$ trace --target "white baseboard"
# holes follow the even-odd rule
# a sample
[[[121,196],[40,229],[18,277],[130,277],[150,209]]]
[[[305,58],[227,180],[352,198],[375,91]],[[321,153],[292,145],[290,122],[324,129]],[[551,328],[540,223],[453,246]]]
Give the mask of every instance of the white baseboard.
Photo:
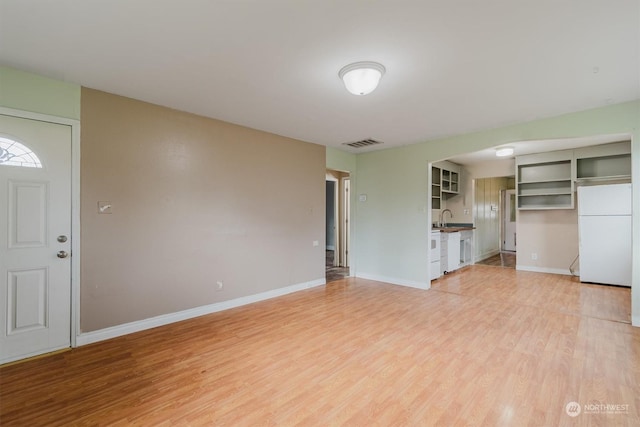
[[[431,288],[430,282],[424,283],[422,282],[412,281],[373,274],[357,272],[354,277],[356,277],[364,279],[377,281],[397,285],[427,290]]]
[[[522,271],[526,271],[542,273],[546,273],[564,275],[572,275],[569,269],[557,269],[532,266],[516,265],[516,270]]]
[[[632,316],[632,326],[636,327],[640,327],[640,315],[636,316]]]
[[[335,251],[335,246],[333,245],[327,245],[326,247],[326,251],[327,250]]]
[[[249,304],[277,297],[299,291],[326,284],[325,278],[276,289],[256,294],[221,302],[158,316],[151,318],[115,326],[99,330],[78,334],[76,342],[77,347],[141,331],[213,313]]]

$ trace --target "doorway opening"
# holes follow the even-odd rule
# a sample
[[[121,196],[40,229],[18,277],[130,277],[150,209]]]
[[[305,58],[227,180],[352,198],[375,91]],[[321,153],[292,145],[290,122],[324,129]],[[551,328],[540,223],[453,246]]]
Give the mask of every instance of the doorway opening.
[[[326,170],[326,250],[325,275],[327,283],[345,278],[350,275],[349,268],[350,224],[350,177],[349,173],[335,170]]]
[[[478,252],[477,257],[477,264],[514,268],[516,267],[516,246],[517,242],[516,223],[517,210],[516,206],[515,179],[512,175],[507,177],[481,178],[475,180],[474,207],[476,218]]]
[[[516,251],[517,238],[516,227],[516,194],[515,189],[508,189],[506,190],[501,190],[501,201],[502,209],[501,214],[502,235],[501,239],[502,241],[501,250],[504,252],[510,252],[515,253]]]

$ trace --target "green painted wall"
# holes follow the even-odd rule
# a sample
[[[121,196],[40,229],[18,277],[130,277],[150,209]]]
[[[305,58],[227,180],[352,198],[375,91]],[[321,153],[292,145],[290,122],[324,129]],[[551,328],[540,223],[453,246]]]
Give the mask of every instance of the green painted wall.
[[[427,210],[427,172],[429,163],[456,155],[523,140],[536,140],[627,133],[632,136],[633,176],[640,177],[640,100],[491,130],[442,139],[404,147],[361,154],[356,156],[357,193],[367,195],[367,202],[357,202],[356,218],[357,276],[376,277],[396,283],[424,287],[428,286],[427,262],[429,221]],[[640,256],[634,256],[633,291],[634,324],[640,325]],[[640,254],[640,193],[634,188],[634,231],[634,254]]]
[[[73,119],[80,119],[80,96],[81,90],[79,85],[63,82],[6,67],[0,67],[0,106],[15,109]]]
[[[356,172],[356,155],[330,147],[326,147],[326,160],[327,168],[340,171],[354,173]]]

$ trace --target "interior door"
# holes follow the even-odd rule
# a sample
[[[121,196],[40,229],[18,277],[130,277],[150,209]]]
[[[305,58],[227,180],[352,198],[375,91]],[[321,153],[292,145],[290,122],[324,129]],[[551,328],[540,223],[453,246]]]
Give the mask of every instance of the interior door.
[[[515,190],[506,190],[505,192],[503,213],[504,211],[503,224],[503,241],[502,250],[516,252],[516,195]]]
[[[71,323],[71,265],[70,258],[71,234],[71,126],[64,125],[0,114],[0,233],[0,364],[70,346]]]

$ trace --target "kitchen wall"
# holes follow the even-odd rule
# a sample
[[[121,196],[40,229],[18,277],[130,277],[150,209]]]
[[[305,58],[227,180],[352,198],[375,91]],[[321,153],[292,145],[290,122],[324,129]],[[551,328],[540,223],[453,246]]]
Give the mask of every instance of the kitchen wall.
[[[325,180],[325,147],[298,141],[94,90],[82,88],[82,110],[81,211],[82,215],[81,328],[86,332],[299,284],[323,282],[324,278]],[[97,201],[109,201],[113,206],[111,215],[98,214]],[[217,281],[223,282],[223,290],[217,290]]]
[[[456,155],[524,140],[534,141],[548,139],[627,133],[633,136],[632,149],[633,176],[640,177],[640,101],[635,101],[479,132],[431,141],[419,144],[357,155],[358,194],[367,194],[366,202],[358,202],[356,239],[358,251],[358,262],[356,275],[364,277],[375,277],[395,283],[425,288],[429,286],[428,239],[429,223],[433,221],[431,210],[427,211],[428,163]],[[640,256],[634,258],[633,301],[634,324],[640,325]],[[634,254],[640,254],[640,196],[634,199]],[[544,266],[551,268],[566,264],[562,261]],[[560,223],[566,220],[558,217]]]
[[[471,178],[475,179],[482,178],[504,177],[515,176],[515,172],[516,168],[515,163],[515,158],[505,158],[501,159],[489,160],[469,165],[464,166]],[[515,182],[513,187],[515,189]]]
[[[563,209],[559,210],[535,211],[519,210],[517,214],[517,234],[518,238],[517,255],[517,268],[535,271],[551,272],[561,274],[570,274],[569,267],[578,255],[578,220],[577,209]]]

